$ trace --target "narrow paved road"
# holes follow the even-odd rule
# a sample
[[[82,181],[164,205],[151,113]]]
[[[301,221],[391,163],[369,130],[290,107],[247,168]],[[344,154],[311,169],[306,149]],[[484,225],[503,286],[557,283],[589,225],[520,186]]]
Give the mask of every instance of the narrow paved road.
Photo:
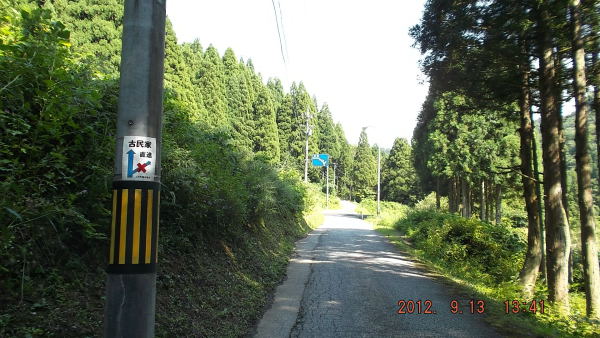
[[[297,244],[296,255],[290,263],[286,281],[277,288],[273,303],[260,322],[257,329],[256,337],[488,337],[500,337],[498,333],[483,321],[481,314],[471,314],[469,299],[460,296],[420,268],[407,256],[399,251],[358,215],[354,213],[352,204],[345,202],[342,210],[327,212],[324,224]],[[462,313],[452,314],[449,307],[453,299],[459,302]],[[398,314],[400,299],[405,301],[404,311],[414,313]],[[436,313],[425,315],[426,309]],[[415,302],[414,310],[408,302]],[[474,311],[479,307],[474,303]],[[420,311],[417,302],[421,301]]]

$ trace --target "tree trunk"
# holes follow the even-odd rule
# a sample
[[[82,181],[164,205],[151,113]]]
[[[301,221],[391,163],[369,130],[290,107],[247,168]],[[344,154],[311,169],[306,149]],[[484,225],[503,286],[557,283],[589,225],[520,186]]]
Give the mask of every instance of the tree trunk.
[[[495,216],[495,224],[499,224],[501,223],[502,213],[502,187],[499,183],[496,186],[495,203],[496,201]]]
[[[457,200],[459,205],[458,207],[461,212],[464,208],[463,200],[461,200],[465,197],[463,197],[462,186],[462,178],[457,181]]]
[[[459,182],[459,178],[455,176],[453,180],[453,187],[452,185],[453,191],[453,201],[454,207],[453,212],[458,213],[460,208],[460,200],[459,202],[460,197]]]
[[[568,230],[566,239],[568,256],[568,282],[569,284],[573,282],[573,249],[571,245],[571,237],[570,216],[568,198],[568,186],[567,165],[565,145],[566,145],[566,139],[564,132],[562,114],[562,106],[563,74],[564,67],[562,63],[562,58],[559,54],[557,47],[555,52],[553,53],[556,71],[557,85],[555,86],[557,102],[556,103],[557,115],[559,123],[560,147],[561,180],[562,190],[562,202],[565,210]]]
[[[487,196],[486,196],[488,201],[492,201],[493,199],[493,194],[494,190],[492,182],[488,181],[487,187],[488,187],[487,191],[486,192]],[[494,213],[494,206],[492,203],[488,203],[488,205],[486,217],[488,221],[491,221],[493,213]]]
[[[468,182],[464,179],[461,179],[461,183],[462,201],[463,205],[462,212],[462,216],[466,218],[470,218],[472,214],[471,211],[471,195],[470,186]]]
[[[530,111],[530,117],[532,132],[532,144],[533,166],[535,178],[536,182],[535,183],[536,193],[538,197],[538,217],[539,231],[540,235],[541,257],[540,272],[544,280],[547,280],[546,260],[546,256],[545,233],[543,212],[542,208],[543,204],[539,202],[539,199],[543,198],[541,187],[542,186],[540,174],[539,169],[539,159],[537,149],[537,143],[535,135],[535,122],[533,116],[533,112]]]
[[[439,211],[441,207],[440,194],[440,180],[438,176],[436,179],[436,210],[438,210]]]
[[[472,190],[471,186],[467,181],[467,216],[469,219],[472,215],[472,203],[473,205],[472,198]]]
[[[521,85],[520,108],[521,117],[520,140],[520,150],[521,168],[524,197],[528,218],[528,227],[527,250],[524,263],[519,275],[519,282],[526,298],[530,298],[533,294],[534,288],[538,273],[542,260],[542,253],[540,237],[540,225],[538,215],[538,196],[535,190],[535,182],[533,178],[532,157],[532,149],[533,132],[530,114],[529,68],[529,61],[527,57],[520,66],[521,78]],[[522,54],[527,55],[527,51],[524,44],[522,48]]]
[[[580,215],[582,252],[584,269],[584,279],[586,295],[586,312],[589,317],[600,318],[600,275],[595,232],[595,217],[593,207],[593,197],[591,185],[591,160],[588,152],[587,125],[587,108],[585,95],[586,89],[585,55],[581,33],[580,0],[571,0],[571,14],[573,34],[572,45],[574,76],[573,80],[576,109],[575,139],[576,143],[576,164],[578,188],[578,200]]]
[[[461,214],[463,217],[467,217],[466,214],[467,195],[466,182],[464,179],[461,179],[461,198],[462,198],[461,202],[462,206],[461,210]]]
[[[596,15],[590,16],[591,21],[589,26],[590,28],[590,38],[592,47],[590,50],[592,66],[592,72],[589,76],[590,83],[587,85],[593,85],[593,109],[595,113],[595,128],[597,159],[597,169],[598,189],[600,189],[600,54],[600,16]],[[600,194],[597,190],[596,194]]]
[[[547,197],[545,224],[547,235],[547,272],[548,278],[549,300],[557,305],[558,311],[565,314],[569,312],[568,283],[568,224],[562,198],[560,142],[559,125],[555,85],[556,81],[554,61],[552,55],[552,44],[549,25],[550,17],[547,7],[547,2],[542,2],[539,7],[540,11],[537,19],[538,23],[538,31],[540,79],[539,83],[541,104],[540,106],[541,114],[542,147],[544,171],[544,186]]]
[[[448,199],[449,207],[449,212],[453,212],[452,213],[456,212],[455,203],[455,182],[454,177],[453,177],[449,179]]]
[[[459,183],[460,179],[456,176],[454,176],[452,180],[452,188],[453,204],[453,208],[452,212],[457,213],[460,211],[460,196]]]
[[[480,220],[483,221],[487,221],[486,199],[485,192],[486,194],[485,179],[481,179],[480,200]]]
[[[594,85],[594,98],[595,122],[596,143],[597,155],[597,167],[598,171],[597,175],[598,181],[598,188],[600,191],[600,71],[599,52],[594,52],[592,60],[593,60],[593,64],[596,70],[596,82]],[[600,38],[596,37],[599,41]]]
[[[573,282],[573,249],[571,243],[571,236],[570,217],[568,199],[568,182],[565,144],[566,146],[566,137],[564,136],[564,132],[562,120],[562,112],[561,108],[557,108],[558,110],[559,129],[560,141],[560,152],[562,196],[562,202],[565,209],[568,230],[566,239],[568,256],[568,280],[569,284]],[[558,107],[562,105],[559,100]]]

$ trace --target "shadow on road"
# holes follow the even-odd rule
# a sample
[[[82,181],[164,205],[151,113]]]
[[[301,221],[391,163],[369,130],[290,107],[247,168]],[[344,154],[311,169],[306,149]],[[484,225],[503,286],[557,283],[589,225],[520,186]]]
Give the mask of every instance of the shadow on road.
[[[338,213],[334,214],[331,214],[327,216],[349,218],[361,219],[365,219],[373,215],[366,214],[360,215],[362,214],[350,213]]]

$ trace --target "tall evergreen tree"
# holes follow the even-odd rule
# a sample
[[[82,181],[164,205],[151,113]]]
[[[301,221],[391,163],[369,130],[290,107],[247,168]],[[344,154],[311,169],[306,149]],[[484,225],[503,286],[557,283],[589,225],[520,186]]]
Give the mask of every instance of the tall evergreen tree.
[[[542,142],[542,146],[544,173],[544,186],[546,194],[545,213],[546,211],[545,224],[547,235],[547,265],[549,300],[557,303],[560,312],[568,312],[569,307],[568,286],[568,223],[565,207],[563,203],[560,146],[559,119],[556,93],[556,67],[553,56],[552,34],[551,27],[551,5],[549,1],[542,1],[536,9],[538,38],[538,55],[540,63],[539,70],[540,74],[539,78]]]
[[[225,82],[225,74],[223,64],[217,50],[211,44],[207,49],[204,55],[198,76],[201,90],[204,101],[204,105],[207,110],[206,122],[211,126],[216,127],[229,126],[229,120],[227,114],[227,104]]]
[[[268,88],[262,87],[259,92],[253,106],[255,121],[255,128],[253,132],[254,152],[270,160],[271,162],[276,163],[280,161],[280,149],[278,131],[276,121],[276,116],[272,100]]]
[[[164,64],[165,70],[164,81],[164,85],[166,93],[166,100],[177,101],[177,109],[184,111],[189,119],[196,121],[206,118],[207,113],[204,107],[202,91],[199,86],[194,83],[201,57],[201,48],[198,43],[196,47],[184,48],[177,43],[177,39],[170,20],[167,19],[166,24],[165,51],[165,60]],[[165,109],[175,109],[175,106],[168,104]]]
[[[575,130],[578,197],[580,215],[582,252],[584,267],[584,280],[586,296],[586,312],[589,317],[600,318],[600,269],[598,261],[598,253],[595,234],[596,226],[593,202],[591,168],[591,160],[588,150],[588,140],[587,125],[588,109],[586,101],[586,78],[585,53],[583,43],[581,8],[580,0],[570,0],[571,13],[572,35],[573,82],[576,106],[576,123]]]
[[[325,102],[321,108],[317,115],[316,119],[316,123],[318,126],[319,133],[318,135],[318,147],[321,152],[327,153],[334,159],[338,158],[340,154],[340,148],[338,139],[335,131],[335,127],[331,113],[328,106]]]
[[[69,0],[50,0],[45,2],[44,7],[52,10],[58,20],[62,22],[71,33],[70,41],[77,51],[91,56],[90,60],[94,62],[103,73],[117,77],[120,64],[121,42],[123,19],[123,0],[106,0],[102,1],[90,0],[73,1]]]
[[[267,87],[270,91],[273,98],[274,106],[274,107],[277,111],[282,102],[285,95],[284,89],[280,79],[276,78],[269,78],[267,82]]]
[[[351,178],[353,183],[353,194],[359,201],[365,198],[374,196],[374,191],[377,181],[377,163],[370,146],[369,145],[365,127],[363,128],[359,137],[359,141],[355,152],[351,174]]]
[[[288,145],[292,159],[297,167],[303,172],[305,164],[305,155],[306,127],[307,123],[313,135],[316,129],[315,116],[316,109],[303,83],[292,83],[290,90],[291,107],[290,128],[289,127],[290,135],[288,138]],[[318,152],[318,144],[314,137],[309,136],[309,155]]]
[[[339,147],[339,153],[338,157],[333,159],[336,181],[336,191],[339,191],[339,196],[348,199],[352,199],[350,192],[351,182],[350,173],[352,168],[353,158],[353,149],[346,139],[344,131],[340,123],[335,124],[335,131],[337,140]]]
[[[419,192],[418,179],[412,161],[412,151],[408,142],[404,139],[400,138],[396,138],[392,148],[382,165],[381,184],[382,199],[407,204],[415,204],[420,196]]]
[[[297,143],[294,139],[294,135],[296,128],[294,121],[292,110],[292,99],[290,94],[285,94],[276,112],[276,119],[278,130],[282,163],[295,167],[299,170],[301,169],[296,162],[295,158],[297,155],[292,145]]]
[[[255,122],[252,115],[253,105],[251,93],[252,89],[245,74],[247,72],[246,67],[243,63],[238,63],[233,50],[229,48],[224,53],[223,59],[226,87],[226,94],[228,106],[228,114],[231,124],[234,142],[240,151],[251,151],[253,147],[253,143],[252,134]]]

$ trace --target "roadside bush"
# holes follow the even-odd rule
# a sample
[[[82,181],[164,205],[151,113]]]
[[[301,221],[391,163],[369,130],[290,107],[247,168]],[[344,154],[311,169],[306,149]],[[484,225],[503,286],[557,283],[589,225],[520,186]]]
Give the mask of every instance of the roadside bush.
[[[183,232],[193,236],[202,234],[218,238],[263,224],[265,220],[276,215],[294,215],[299,217],[304,207],[312,201],[305,200],[308,196],[299,178],[284,168],[277,169],[262,158],[246,153],[242,153],[233,145],[229,130],[212,128],[192,121],[168,96],[165,105],[165,116],[163,154],[163,188],[161,217],[174,223]]]
[[[507,281],[516,276],[522,264],[525,242],[511,229],[473,219],[467,219],[454,214],[440,212],[424,209],[409,212],[406,217],[401,220],[396,224],[396,228],[406,234],[418,249],[422,250],[427,257],[436,260],[471,277],[477,278],[489,285]]]
[[[436,209],[436,201],[435,192],[432,192],[426,196],[421,200],[415,204],[414,209],[417,210],[428,210],[435,211]],[[440,200],[440,209],[443,210],[448,210],[448,198],[444,196],[442,196]]]
[[[8,8],[0,10],[0,81],[3,85],[0,105],[0,290],[23,289],[23,299],[28,300],[30,293],[47,292],[33,281],[36,277],[45,275],[53,268],[60,267],[68,273],[88,266],[84,261],[98,255],[97,244],[106,238],[105,227],[110,218],[108,206],[111,166],[113,159],[117,81],[103,80],[70,49],[69,33],[61,23],[52,20],[49,10],[24,8],[18,11]],[[10,292],[1,292],[0,303],[4,303]]]

